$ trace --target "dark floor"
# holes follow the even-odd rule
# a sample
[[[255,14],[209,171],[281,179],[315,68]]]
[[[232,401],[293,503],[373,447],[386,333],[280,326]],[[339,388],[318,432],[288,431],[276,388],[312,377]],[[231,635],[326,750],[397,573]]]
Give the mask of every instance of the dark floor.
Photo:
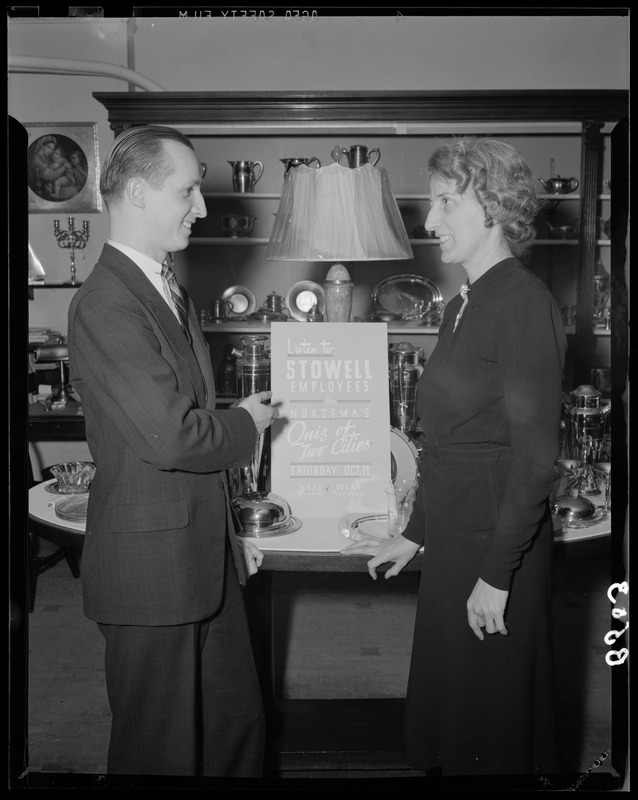
[[[406,574],[387,582],[372,582],[367,574],[273,574],[278,631],[276,653],[277,690],[282,699],[331,698],[345,700],[364,698],[400,698],[405,694],[415,602],[416,574]],[[64,559],[38,576],[34,611],[29,616],[27,773],[70,773],[96,775],[105,773],[110,716],[103,676],[103,643],[96,626],[81,614],[81,581],[73,578]],[[611,761],[611,668],[606,664],[604,636],[610,628],[608,555],[557,560],[555,618],[559,709],[560,753],[565,774],[614,773]],[[43,542],[44,553],[54,546]]]

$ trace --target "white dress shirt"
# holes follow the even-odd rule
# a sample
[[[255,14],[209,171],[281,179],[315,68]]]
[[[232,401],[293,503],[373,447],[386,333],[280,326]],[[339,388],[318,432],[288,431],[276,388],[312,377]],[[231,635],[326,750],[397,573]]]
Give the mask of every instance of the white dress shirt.
[[[138,251],[132,248],[109,239],[108,244],[119,250],[133,261],[139,267],[169,306],[179,321],[178,313],[169,291],[161,275],[162,265],[153,259]]]

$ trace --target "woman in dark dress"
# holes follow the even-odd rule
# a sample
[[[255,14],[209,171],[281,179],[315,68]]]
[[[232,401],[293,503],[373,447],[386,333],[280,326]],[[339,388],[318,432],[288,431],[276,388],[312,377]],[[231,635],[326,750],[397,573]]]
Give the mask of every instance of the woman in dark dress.
[[[550,290],[519,261],[534,237],[533,221],[538,209],[532,172],[515,149],[492,138],[465,137],[438,148],[429,159],[431,206],[424,227],[437,234],[443,263],[463,265],[469,280],[446,308],[437,344],[423,371],[418,390],[418,412],[425,440],[419,497],[404,533],[382,545],[362,541],[343,552],[375,553],[368,566],[373,579],[380,564],[393,562],[384,576],[393,577],[425,546],[406,704],[405,741],[409,765],[445,775],[491,775],[555,772],[551,601],[552,527],[548,499],[555,479],[554,464],[558,454],[562,378],[566,341],[559,310]]]

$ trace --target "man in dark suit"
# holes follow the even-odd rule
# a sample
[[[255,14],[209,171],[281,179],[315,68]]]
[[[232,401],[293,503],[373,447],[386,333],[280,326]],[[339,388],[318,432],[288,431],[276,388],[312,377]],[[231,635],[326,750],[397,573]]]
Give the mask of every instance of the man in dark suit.
[[[91,488],[82,565],[85,614],[97,622],[105,640],[106,683],[113,717],[108,759],[108,773],[126,774],[260,777],[264,742],[264,716],[240,587],[261,562],[262,553],[252,544],[237,537],[226,478],[226,468],[250,463],[258,437],[278,414],[266,391],[241,400],[235,407],[216,411],[214,382],[209,353],[191,302],[166,273],[171,253],[187,248],[193,222],[207,215],[201,191],[201,166],[189,139],[170,127],[144,126],[125,131],[115,141],[102,170],[100,189],[110,216],[110,236],[94,269],[74,297],[69,310],[69,352],[71,380],[82,400],[88,444],[97,469]]]

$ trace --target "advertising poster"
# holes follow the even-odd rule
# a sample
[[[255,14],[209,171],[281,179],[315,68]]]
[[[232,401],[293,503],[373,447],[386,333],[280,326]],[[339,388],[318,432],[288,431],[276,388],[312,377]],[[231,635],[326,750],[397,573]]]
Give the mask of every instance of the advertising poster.
[[[391,471],[387,328],[380,323],[323,323],[311,324],[271,323],[271,372],[272,402],[279,406],[280,416],[272,425],[271,490],[288,501],[295,517],[337,518],[349,513],[386,511],[385,488],[389,485]]]

